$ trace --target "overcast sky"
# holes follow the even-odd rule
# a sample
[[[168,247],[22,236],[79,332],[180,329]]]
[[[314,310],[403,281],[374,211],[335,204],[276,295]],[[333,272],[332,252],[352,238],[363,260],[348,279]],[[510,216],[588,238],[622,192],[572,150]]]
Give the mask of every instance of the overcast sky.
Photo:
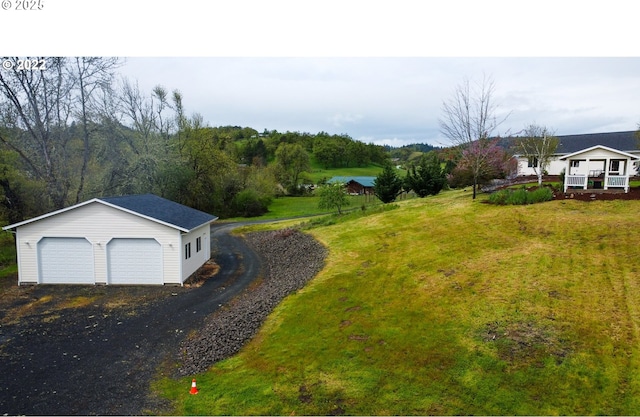
[[[211,126],[228,125],[248,126],[257,130],[344,133],[360,141],[396,145],[415,143],[445,144],[447,139],[440,133],[439,119],[442,115],[442,102],[452,97],[455,88],[467,77],[473,82],[481,82],[484,75],[492,77],[495,83],[494,100],[499,118],[508,116],[496,134],[517,133],[531,123],[545,125],[558,135],[635,130],[640,122],[640,58],[296,58],[128,58],[120,71],[124,76],[137,80],[143,91],[151,91],[154,85],[161,84],[170,90],[178,89],[183,95],[187,112],[199,112]]]
[[[365,142],[398,145],[417,142],[446,145],[437,120],[442,117],[442,106],[465,77],[479,82],[485,74],[495,81],[494,99],[500,115],[509,115],[496,134],[516,133],[532,122],[546,126],[559,135],[636,130],[640,121],[640,44],[637,40],[637,7],[633,1],[609,0],[605,3],[570,0],[513,1],[509,0],[319,0],[184,0],[179,3],[156,0],[86,2],[81,0],[41,0],[42,10],[15,10],[19,1],[5,0],[0,11],[0,24],[5,34],[0,50],[3,55],[88,55],[128,57],[119,71],[149,93],[156,84],[182,92],[187,113],[200,113],[210,126],[235,125],[261,130],[342,133]]]

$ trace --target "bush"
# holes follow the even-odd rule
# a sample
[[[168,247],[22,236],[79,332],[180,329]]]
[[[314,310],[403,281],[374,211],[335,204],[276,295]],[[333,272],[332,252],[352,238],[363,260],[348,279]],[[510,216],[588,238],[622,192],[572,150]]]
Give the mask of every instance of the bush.
[[[245,217],[255,217],[264,214],[268,211],[268,206],[271,202],[271,197],[261,196],[254,190],[250,189],[245,189],[236,195],[233,200],[233,207],[236,214]]]
[[[494,193],[489,196],[489,201],[491,204],[504,205],[520,205],[531,204],[553,200],[553,192],[550,188],[542,187],[531,191],[529,191],[524,188],[516,190],[508,189],[501,190]]]

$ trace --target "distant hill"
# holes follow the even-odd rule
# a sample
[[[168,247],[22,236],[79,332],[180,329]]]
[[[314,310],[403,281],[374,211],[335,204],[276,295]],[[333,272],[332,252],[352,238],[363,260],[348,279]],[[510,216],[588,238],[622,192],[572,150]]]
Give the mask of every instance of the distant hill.
[[[431,151],[443,149],[442,148],[433,146],[433,145],[421,143],[411,144],[400,147],[394,147],[385,145],[385,149],[393,160],[397,160],[401,164],[403,164],[421,156],[422,154],[427,153]]]

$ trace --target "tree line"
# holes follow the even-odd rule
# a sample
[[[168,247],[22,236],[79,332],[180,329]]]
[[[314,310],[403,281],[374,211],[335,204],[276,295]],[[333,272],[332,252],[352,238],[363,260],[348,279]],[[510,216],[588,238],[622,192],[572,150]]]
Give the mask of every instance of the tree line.
[[[117,76],[121,61],[115,58],[87,57],[44,57],[42,70],[20,71],[17,64],[0,70],[0,206],[4,220],[15,222],[100,196],[152,193],[222,217],[259,215],[265,212],[274,197],[283,194],[301,194],[312,159],[325,168],[355,167],[388,163],[390,153],[408,161],[409,179],[414,178],[414,185],[404,184],[422,194],[418,178],[434,174],[438,164],[443,164],[449,186],[474,185],[474,190],[483,180],[505,174],[507,156],[489,135],[500,124],[493,119],[492,82],[484,82],[479,94],[471,90],[468,82],[461,85],[452,99],[444,104],[443,130],[456,146],[443,149],[413,145],[395,150],[354,140],[345,134],[258,131],[250,127],[230,126],[210,127],[199,113],[187,114],[181,92],[158,85],[149,92],[141,91],[136,81]],[[425,151],[438,155],[426,159],[414,156]],[[540,153],[538,160],[541,172],[546,158]],[[15,64],[18,58],[3,58]]]
[[[346,135],[313,134],[296,132],[258,131],[250,127],[230,126],[210,127],[198,113],[187,114],[181,92],[158,85],[149,92],[140,91],[137,81],[119,77],[118,68],[123,64],[118,58],[84,57],[44,57],[42,70],[22,71],[17,65],[0,71],[0,208],[8,222],[18,221],[100,196],[151,193],[224,217],[240,215],[257,215],[265,212],[272,198],[283,193],[297,194],[312,157],[327,168],[364,166],[385,161],[387,156],[383,147],[356,141]],[[2,58],[17,63],[17,58]]]

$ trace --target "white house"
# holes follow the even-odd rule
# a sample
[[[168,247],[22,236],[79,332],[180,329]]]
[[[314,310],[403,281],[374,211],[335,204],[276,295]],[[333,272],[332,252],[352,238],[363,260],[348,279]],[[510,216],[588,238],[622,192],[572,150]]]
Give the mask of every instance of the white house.
[[[565,193],[571,186],[586,190],[590,187],[607,190],[613,188],[619,188],[627,192],[629,188],[629,178],[636,170],[633,164],[640,160],[638,156],[600,145],[598,145],[560,157],[559,160],[565,163],[565,173],[564,189]]]
[[[603,146],[637,156],[640,156],[640,148],[637,136],[635,131],[626,131],[624,132],[616,132],[585,134],[557,136],[559,143],[558,147],[549,164],[546,168],[548,175],[559,175],[567,166],[566,160],[560,159],[568,155],[597,146]],[[534,167],[536,161],[530,161],[525,157],[518,155],[516,149],[517,169],[517,176],[531,176],[535,175]],[[508,148],[512,146],[510,139],[503,139],[503,146]],[[637,166],[634,166],[629,173],[632,176],[636,174]]]
[[[19,284],[176,284],[180,285],[210,258],[210,225],[217,217],[151,194],[94,199],[31,219],[4,227],[3,230],[15,231],[16,241]]]

